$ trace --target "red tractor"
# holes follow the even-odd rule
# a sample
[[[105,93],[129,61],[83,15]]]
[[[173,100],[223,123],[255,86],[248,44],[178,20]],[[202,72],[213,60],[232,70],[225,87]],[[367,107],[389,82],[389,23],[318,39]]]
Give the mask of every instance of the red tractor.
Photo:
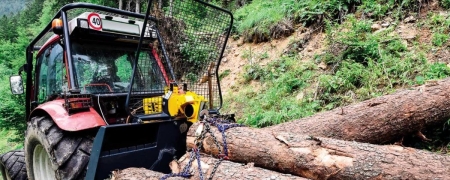
[[[175,0],[170,3],[157,4],[149,1],[146,14],[134,13],[102,6],[84,3],[76,3],[65,5],[39,35],[31,42],[26,50],[26,63],[19,71],[19,75],[10,77],[12,94],[26,93],[26,115],[27,127],[23,151],[12,151],[1,156],[0,169],[5,179],[30,179],[34,180],[55,179],[107,179],[113,170],[131,167],[142,167],[169,174],[169,162],[182,156],[186,151],[186,132],[190,125],[201,118],[200,112],[208,110],[209,114],[218,114],[222,101],[218,73],[219,64],[231,29],[232,17],[230,12],[198,0]],[[22,85],[22,71],[26,74],[25,91]]]

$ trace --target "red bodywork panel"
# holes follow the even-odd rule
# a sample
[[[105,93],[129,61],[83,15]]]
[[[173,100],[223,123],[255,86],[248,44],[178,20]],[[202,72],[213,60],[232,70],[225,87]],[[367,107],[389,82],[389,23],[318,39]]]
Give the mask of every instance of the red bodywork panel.
[[[51,116],[51,117],[60,129],[67,131],[78,131],[92,128],[106,125],[104,121],[100,115],[91,107],[88,111],[83,111],[79,112],[69,115],[64,106],[64,99],[60,99],[58,100],[54,100],[40,105],[35,109],[31,113],[30,117],[32,117],[40,111],[44,111]]]

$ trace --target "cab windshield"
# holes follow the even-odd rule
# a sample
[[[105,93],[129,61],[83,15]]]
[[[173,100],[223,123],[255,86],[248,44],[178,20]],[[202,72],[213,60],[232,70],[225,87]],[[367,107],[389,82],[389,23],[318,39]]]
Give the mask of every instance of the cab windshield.
[[[128,92],[133,70],[133,64],[136,47],[131,45],[131,46],[108,44],[109,45],[76,42],[72,44],[72,56],[74,64],[76,81],[80,87],[81,93],[86,94],[111,93],[121,93]],[[165,84],[161,71],[154,58],[150,49],[142,49],[140,54],[137,72],[133,89],[138,89],[147,92],[162,92]]]

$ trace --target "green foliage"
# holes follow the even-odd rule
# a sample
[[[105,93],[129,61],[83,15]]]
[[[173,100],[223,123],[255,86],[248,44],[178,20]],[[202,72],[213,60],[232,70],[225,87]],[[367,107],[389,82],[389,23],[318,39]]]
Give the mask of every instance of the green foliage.
[[[249,86],[243,90],[236,96],[226,98],[225,101],[233,101],[233,103],[225,103],[225,109],[233,110],[233,108],[244,114],[241,121],[249,125],[257,127],[263,127],[288,121],[296,118],[308,116],[321,109],[320,104],[316,101],[314,101],[312,92],[307,92],[302,99],[294,100],[296,98],[295,94],[306,92],[306,88],[310,86],[317,74],[315,64],[305,64],[298,66],[299,57],[284,57],[271,62],[265,66],[256,65],[246,70],[245,74],[248,76],[258,80],[262,85],[261,90],[255,91],[253,86]]]
[[[372,18],[376,19],[380,19],[388,14],[393,12],[393,16],[396,18],[404,18],[404,16],[408,14],[404,12],[412,11],[413,12],[418,11],[419,7],[421,4],[419,2],[410,0],[363,0],[361,6],[358,7],[361,13],[367,14],[368,15]]]
[[[11,139],[16,139],[17,137],[15,134],[15,132],[10,130],[0,130],[0,137],[3,137],[1,138],[0,139],[0,154],[2,154],[12,150],[23,148],[23,145],[20,143],[11,141]]]
[[[419,84],[429,79],[447,77],[447,67],[440,64],[433,64],[429,65],[426,61],[424,53],[417,53],[413,51],[407,51],[406,45],[401,42],[400,38],[392,34],[393,29],[385,29],[384,31],[372,33],[368,26],[373,23],[367,20],[359,20],[352,16],[347,16],[346,22],[340,25],[329,25],[327,29],[327,39],[331,47],[341,47],[346,50],[339,52],[330,52],[319,57],[335,69],[328,74],[319,76],[320,86],[320,93],[318,96],[321,103],[328,109],[382,95],[390,92],[397,88],[406,87],[415,84]]]
[[[226,77],[231,73],[231,70],[229,69],[227,69],[219,75],[219,80],[221,80]]]
[[[371,35],[371,21],[361,21],[350,15],[347,18],[344,26],[352,27],[351,31],[337,31],[329,30],[328,34],[330,38],[338,42],[341,46],[346,47],[342,55],[342,59],[352,59],[360,63],[365,63],[371,59],[375,59],[379,58],[379,54],[378,50],[380,45],[377,41],[376,37]],[[336,37],[330,37],[330,34],[337,32],[331,36],[338,36]],[[330,27],[334,27],[338,24],[334,24],[334,25]]]
[[[199,40],[195,38],[192,38],[196,36],[195,35],[190,34],[186,34],[193,37],[188,39],[188,41],[184,42],[181,46],[180,48],[182,56],[186,58],[184,61],[186,61],[186,63],[184,63],[184,67],[182,68],[186,75],[187,80],[191,82],[195,82],[198,80],[199,76],[198,71],[199,67],[208,67],[209,65],[210,60],[215,57],[211,57],[211,52],[215,52],[215,48],[212,46],[206,46],[204,45],[209,43],[209,42],[205,40]]]
[[[0,87],[0,101],[2,102],[0,105],[0,117],[1,115],[0,124],[0,128],[3,130],[10,130],[16,134],[9,137],[8,141],[18,142],[22,141],[23,136],[20,135],[26,130],[25,116],[24,111],[25,113],[25,99],[24,95],[12,95],[10,90],[9,83],[9,76],[15,73],[3,65],[0,64],[0,77],[4,77],[0,81],[0,83],[6,85]]]
[[[438,33],[434,33],[432,39],[432,41],[433,45],[437,46],[441,46],[445,43],[446,43],[449,38],[448,34]]]
[[[256,64],[249,64],[251,65],[246,65],[244,68],[245,73],[244,75],[244,79],[246,82],[250,82],[252,80],[259,80],[264,77],[265,73],[261,66],[260,66]]]
[[[442,7],[446,9],[449,9],[450,7],[450,0],[440,0],[439,2]]]
[[[450,76],[450,69],[446,64],[437,62],[438,63],[433,63],[427,67],[425,73],[424,72],[425,79],[429,80],[434,79],[441,79]]]
[[[247,5],[242,8],[237,10],[234,16],[237,20],[235,25],[237,32],[241,34],[245,34],[249,37],[255,36],[259,36],[268,40],[270,31],[269,30],[279,22],[286,17],[286,6],[280,6],[284,3],[279,0],[271,1],[258,0],[254,0],[252,3]],[[293,1],[286,1],[285,3],[293,3]]]

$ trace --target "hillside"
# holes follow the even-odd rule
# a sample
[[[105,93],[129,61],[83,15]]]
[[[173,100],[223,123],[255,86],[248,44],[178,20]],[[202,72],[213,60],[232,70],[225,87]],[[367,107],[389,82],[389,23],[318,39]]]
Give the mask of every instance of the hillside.
[[[22,11],[31,0],[2,0],[1,3],[4,4],[0,6],[0,17],[5,15],[8,16],[19,12]]]
[[[403,18],[390,16],[375,18],[368,18],[357,11],[353,14],[349,14],[342,19],[342,23],[327,21],[317,27],[306,27],[302,25],[293,25],[293,32],[286,37],[274,38],[269,42],[249,43],[244,42],[246,37],[230,39],[221,69],[223,79],[222,83],[230,103],[236,103],[227,107],[231,109],[245,109],[237,112],[243,120],[252,120],[244,115],[260,107],[246,111],[248,104],[263,100],[272,100],[268,94],[274,86],[282,96],[272,96],[280,103],[286,102],[297,103],[301,106],[308,102],[312,106],[316,103],[321,107],[310,107],[310,111],[284,118],[280,122],[310,115],[316,111],[326,110],[392,92],[396,89],[422,84],[428,80],[447,77],[449,73],[447,65],[450,61],[447,56],[449,52],[447,47],[448,41],[447,29],[444,23],[450,23],[447,11],[439,6],[439,2],[435,1],[424,5],[421,9],[419,14],[407,10]],[[259,120],[255,120],[262,124],[253,124],[259,126],[267,126]],[[236,102],[232,102],[232,98],[243,99]],[[284,87],[287,92],[280,92]],[[286,100],[279,97],[287,96]],[[272,108],[278,105],[266,106]]]

